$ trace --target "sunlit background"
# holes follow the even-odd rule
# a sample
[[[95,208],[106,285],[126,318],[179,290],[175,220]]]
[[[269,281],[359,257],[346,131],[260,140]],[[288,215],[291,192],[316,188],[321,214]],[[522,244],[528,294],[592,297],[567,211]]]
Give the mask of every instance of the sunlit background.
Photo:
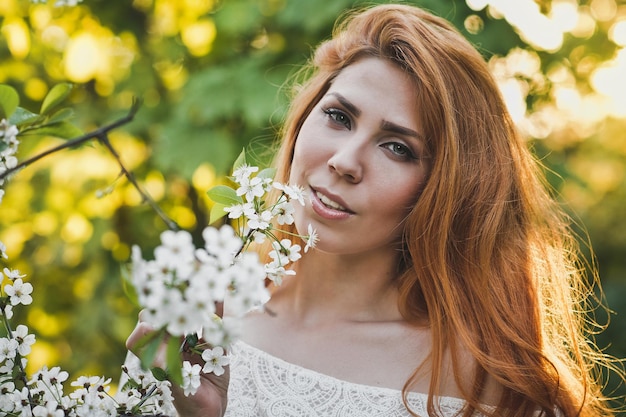
[[[286,104],[282,85],[306,58],[313,46],[330,35],[333,20],[347,8],[364,2],[353,0],[136,0],[132,1],[86,0],[75,8],[31,4],[25,0],[0,1],[0,83],[12,84],[22,95],[21,105],[34,111],[54,83],[69,81],[76,85],[71,97],[77,123],[86,131],[123,116],[136,96],[143,104],[134,122],[110,136],[128,167],[134,170],[142,185],[177,223],[196,233],[206,224],[209,204],[204,192],[223,176],[242,146],[249,144],[260,161],[267,161],[267,149],[278,128]],[[499,83],[513,117],[544,165],[557,195],[574,218],[584,246],[591,240],[609,305],[615,312],[607,331],[598,337],[598,344],[617,357],[626,358],[626,198],[626,0],[466,0],[411,1],[451,20],[483,53]],[[125,352],[124,341],[134,325],[137,311],[124,295],[121,269],[135,243],[150,251],[165,227],[123,178],[114,160],[96,143],[49,157],[17,174],[8,187],[0,211],[0,240],[7,245],[11,266],[27,274],[35,288],[33,305],[16,313],[39,337],[29,361],[31,369],[58,364],[75,374],[117,375]],[[60,142],[56,138],[23,139],[21,155],[26,157]],[[600,311],[597,318],[605,324],[608,318]]]

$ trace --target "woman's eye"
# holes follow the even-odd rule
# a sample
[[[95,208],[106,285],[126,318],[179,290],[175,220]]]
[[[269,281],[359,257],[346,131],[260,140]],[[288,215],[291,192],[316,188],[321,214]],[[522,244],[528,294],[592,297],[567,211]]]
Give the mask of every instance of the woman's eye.
[[[387,149],[392,152],[393,155],[400,158],[404,160],[417,159],[413,153],[410,148],[403,144],[395,142],[390,142],[382,145],[385,149]]]
[[[349,117],[345,113],[340,110],[332,108],[323,109],[323,111],[333,122],[344,126],[349,129],[351,128],[351,123]]]

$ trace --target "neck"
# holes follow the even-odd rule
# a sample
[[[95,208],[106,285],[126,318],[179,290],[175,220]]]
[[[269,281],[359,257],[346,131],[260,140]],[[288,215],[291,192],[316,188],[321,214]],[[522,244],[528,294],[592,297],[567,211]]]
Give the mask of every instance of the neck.
[[[397,288],[395,282],[397,275],[397,256],[362,256],[330,255],[315,250],[303,256],[295,265],[296,275],[285,280],[283,284],[274,290],[272,298],[267,307],[278,314],[286,314],[305,323],[327,322],[329,320],[360,321],[385,321],[401,319],[397,306]]]

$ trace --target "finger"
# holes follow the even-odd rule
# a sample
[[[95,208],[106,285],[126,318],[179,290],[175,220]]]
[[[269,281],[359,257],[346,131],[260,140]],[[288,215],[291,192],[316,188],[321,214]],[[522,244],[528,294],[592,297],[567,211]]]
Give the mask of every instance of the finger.
[[[154,328],[150,325],[143,322],[139,322],[133,331],[129,336],[126,341],[126,345],[127,349],[133,351],[139,341],[145,339],[146,336],[154,332]]]
[[[139,322],[145,322],[146,320],[146,314],[148,314],[149,313],[145,310],[147,309],[141,309],[138,315]]]

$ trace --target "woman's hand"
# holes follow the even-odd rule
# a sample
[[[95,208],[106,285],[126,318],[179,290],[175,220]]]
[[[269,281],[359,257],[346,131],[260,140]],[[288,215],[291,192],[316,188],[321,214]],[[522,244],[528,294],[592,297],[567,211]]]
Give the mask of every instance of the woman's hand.
[[[174,397],[174,405],[178,411],[179,417],[222,417],[226,411],[227,401],[227,395],[229,380],[229,367],[225,367],[225,373],[219,377],[211,373],[207,374],[201,373],[201,384],[196,394],[188,396],[184,396],[183,389],[176,384],[172,384],[172,393]],[[139,356],[140,350],[138,347],[139,342],[156,331],[150,325],[142,321],[140,312],[138,324],[126,341],[126,346],[130,351]],[[156,367],[165,368],[165,343],[159,350],[152,365]],[[189,361],[193,364],[197,363],[203,366],[203,361],[199,355],[190,353],[183,353],[183,360]]]

